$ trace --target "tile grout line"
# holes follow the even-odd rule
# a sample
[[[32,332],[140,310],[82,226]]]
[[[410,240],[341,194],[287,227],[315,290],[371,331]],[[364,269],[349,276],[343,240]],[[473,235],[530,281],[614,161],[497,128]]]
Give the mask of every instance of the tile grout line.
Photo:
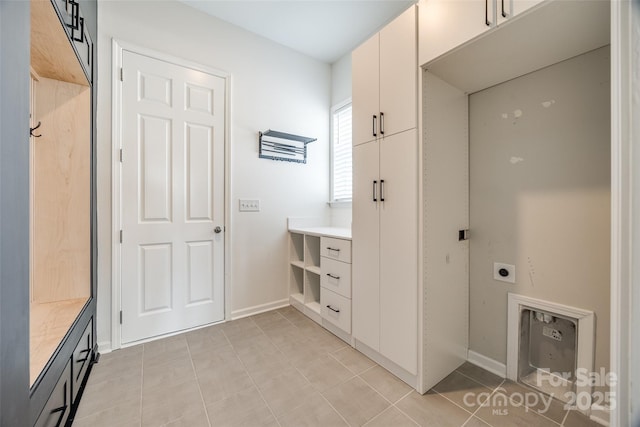
[[[570,412],[571,412],[571,410],[567,410],[569,411],[566,411],[565,416],[564,416],[562,421],[561,426],[564,426],[566,422]]]
[[[538,411],[536,409],[528,407],[525,403],[519,406],[525,407],[525,411],[529,411],[537,415],[546,419],[559,426],[561,426],[561,423],[559,423],[549,418]],[[517,406],[515,402],[511,396],[507,396],[508,399],[510,403]],[[532,391],[532,392],[536,393],[540,393],[538,392]],[[565,416],[566,418],[566,413]],[[563,419],[564,421],[564,416]]]
[[[408,418],[417,425],[420,426],[420,423],[409,415],[409,414],[404,411],[399,407],[396,404],[400,402],[406,398],[410,395],[415,391],[418,392],[414,389],[412,389],[396,401],[396,403],[392,405],[397,409],[397,410]]]
[[[432,388],[432,389],[435,393],[437,395],[445,399],[456,406],[457,407],[470,414],[471,414],[472,417],[476,411],[477,412],[479,409],[487,400],[484,401],[483,404],[478,405],[478,409],[475,409],[472,413],[469,409],[465,408],[456,402]],[[496,392],[492,391],[487,399],[489,399],[491,395],[492,395]]]
[[[246,374],[249,377],[260,397],[269,411],[272,415],[278,426],[282,427],[278,418],[275,414],[273,410],[266,400],[263,394],[252,375],[248,370],[243,360],[239,356],[233,344],[230,344],[236,356],[242,365]],[[258,325],[258,327],[271,343],[271,339],[266,335],[262,329]],[[222,332],[226,339],[230,342],[230,341],[223,329]],[[253,323],[257,325],[254,320]]]
[[[189,359],[194,375],[195,380],[197,385],[199,394],[202,402],[204,411],[209,427],[211,427],[211,421],[208,413],[207,406],[204,400],[204,398],[200,384],[191,352],[190,347],[189,340],[185,338]],[[206,336],[207,339],[210,339],[210,337]],[[224,331],[221,332],[224,334]],[[226,334],[225,337],[226,339]]]
[[[345,423],[346,425],[351,426],[351,425],[346,419],[332,404],[324,395],[323,393],[319,392],[318,393],[325,402],[332,408]]]
[[[366,372],[380,365],[372,361],[373,365],[365,369],[361,372],[360,373],[356,373],[340,360],[333,354],[348,348],[352,349],[355,351],[359,351],[348,345],[332,352],[327,354],[334,359],[348,370],[353,373],[354,373],[355,376],[358,376],[365,372]],[[358,352],[360,354],[365,357],[363,354]]]
[[[344,421],[346,425],[351,426],[351,425],[346,419],[331,403],[324,395],[323,393],[318,390],[312,385],[307,377],[302,373],[298,367],[290,363],[291,367],[293,367],[309,384],[318,394],[340,418]],[[332,357],[332,353],[327,353],[327,355],[331,357],[347,369],[349,372],[354,374],[353,376],[346,380],[330,388],[332,388],[345,383],[358,376],[341,362],[334,357]],[[276,344],[272,342],[271,338],[267,336],[270,342],[286,357],[284,353]],[[282,414],[283,415],[298,408],[304,404],[302,404],[297,406]],[[287,318],[294,327],[298,328],[298,326],[294,324]],[[275,417],[279,425],[280,425],[278,418],[274,414],[274,418]],[[339,352],[342,349],[334,350]],[[271,411],[271,409],[267,402],[267,405]],[[282,315],[281,313],[278,314]]]
[[[490,427],[493,425],[476,415],[480,410],[491,398],[494,394],[496,394],[501,387],[505,382],[506,380],[502,379],[504,380],[497,386],[492,391],[485,401],[481,404],[478,407],[465,422],[463,425],[463,427],[468,424],[470,420],[474,418],[474,417],[477,418],[486,424]]]
[[[500,384],[492,388],[492,387],[485,384],[481,381],[456,369],[456,370],[453,371],[487,388],[492,390],[493,391],[502,385],[506,380],[506,378],[502,378]]]

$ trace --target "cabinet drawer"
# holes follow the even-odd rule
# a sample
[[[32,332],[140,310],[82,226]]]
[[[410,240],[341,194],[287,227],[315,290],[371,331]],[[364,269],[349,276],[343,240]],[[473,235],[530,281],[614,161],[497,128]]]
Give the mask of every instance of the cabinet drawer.
[[[351,264],[346,263],[328,258],[324,257],[321,257],[321,286],[339,294],[347,298],[351,298]]]
[[[72,402],[75,402],[76,397],[85,375],[91,360],[93,343],[93,337],[92,320],[90,320],[81,337],[72,355]]]
[[[35,427],[60,427],[65,425],[71,408],[71,365],[69,361],[64,370],[42,412],[35,423]]]
[[[337,260],[348,263],[351,263],[351,241],[347,240],[327,237],[321,237],[321,256],[328,258]]]
[[[321,310],[322,318],[330,322],[347,333],[351,334],[351,300],[327,289],[323,288],[321,290]]]

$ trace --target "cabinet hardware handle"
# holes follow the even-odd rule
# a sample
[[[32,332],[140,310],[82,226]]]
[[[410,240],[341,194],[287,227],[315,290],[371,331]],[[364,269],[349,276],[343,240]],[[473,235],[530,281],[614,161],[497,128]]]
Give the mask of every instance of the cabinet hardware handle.
[[[374,180],[373,183],[373,202],[377,202],[377,180]]]
[[[79,17],[79,23],[77,31],[81,32],[80,33],[80,38],[78,38],[75,34],[76,29],[75,29],[71,32],[75,35],[73,35],[73,40],[77,42],[84,43],[84,19],[83,17]]]
[[[384,113],[382,112],[380,112],[380,134],[383,135],[384,135]]]
[[[502,17],[505,18],[507,18],[508,15],[506,14],[505,9],[504,0],[501,0],[502,13]]]
[[[66,404],[62,406],[51,410],[50,414],[54,414],[58,412],[60,413],[58,420],[54,426],[58,427],[62,425],[62,420],[65,414],[68,407]]]
[[[333,251],[340,252],[340,249],[338,248],[327,247],[328,252],[329,251]]]
[[[76,363],[82,363],[88,360],[91,349],[84,349],[79,352],[79,355],[87,354],[86,356],[77,360],[76,359]]]
[[[331,305],[327,305],[326,307],[336,313],[338,313],[341,311],[338,309],[334,309],[336,308],[331,307]]]
[[[488,14],[488,9],[489,5],[488,4],[488,0],[485,0],[485,23],[487,26],[491,26],[491,22],[489,21]]]
[[[71,5],[71,22],[70,26],[69,24],[67,25],[73,30],[78,30],[79,28],[79,3],[73,0],[71,0],[67,3]]]
[[[376,127],[377,121],[377,117],[378,116],[374,115],[372,117],[372,133],[374,137],[377,137],[377,131]]]
[[[339,280],[340,278],[340,276],[336,276],[329,273],[326,274],[326,275],[331,278],[336,279],[334,280]]]
[[[55,425],[55,427],[60,427],[62,423],[63,418],[68,409],[67,398],[67,388],[68,386],[66,382],[63,387],[64,397],[63,406],[50,410],[50,414],[60,413],[59,417]]]
[[[380,201],[383,202],[385,201],[384,190],[384,180],[380,180]]]

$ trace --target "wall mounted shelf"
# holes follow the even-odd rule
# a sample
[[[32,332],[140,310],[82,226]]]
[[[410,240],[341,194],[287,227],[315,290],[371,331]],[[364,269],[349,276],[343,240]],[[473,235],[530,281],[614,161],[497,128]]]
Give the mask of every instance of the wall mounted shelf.
[[[259,133],[259,157],[267,159],[302,163],[306,164],[307,156],[307,144],[317,140],[315,138],[311,138],[270,130]]]

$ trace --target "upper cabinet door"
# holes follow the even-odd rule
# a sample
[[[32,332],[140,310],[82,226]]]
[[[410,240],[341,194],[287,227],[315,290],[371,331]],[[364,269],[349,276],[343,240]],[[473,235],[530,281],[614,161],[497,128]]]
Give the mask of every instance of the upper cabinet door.
[[[419,0],[419,65],[423,65],[441,55],[492,28],[496,25],[497,14],[495,0],[470,0],[466,1],[454,0]]]
[[[353,146],[374,140],[379,136],[379,80],[380,76],[379,67],[379,34],[376,34],[355,50],[352,54],[352,136]]]
[[[538,4],[542,3],[545,0],[496,0],[496,4],[497,24],[500,25],[507,21],[509,19],[529,9]]]
[[[383,137],[389,136],[416,127],[417,117],[417,47],[416,14],[415,6],[409,9],[380,31],[380,132]]]

